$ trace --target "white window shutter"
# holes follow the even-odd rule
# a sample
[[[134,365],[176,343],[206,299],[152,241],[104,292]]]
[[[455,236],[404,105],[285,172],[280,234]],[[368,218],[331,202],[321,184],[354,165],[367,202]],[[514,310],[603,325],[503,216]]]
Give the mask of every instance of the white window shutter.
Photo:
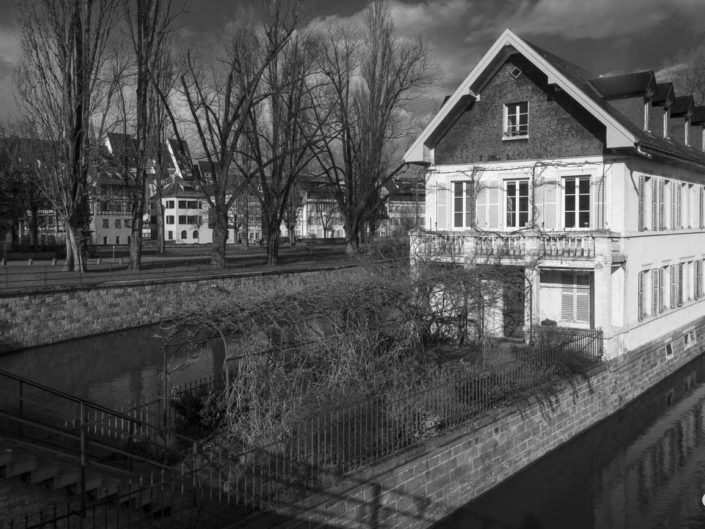
[[[590,305],[590,278],[589,274],[583,273],[576,273],[576,300],[575,321],[582,323],[590,323]]]
[[[450,193],[446,186],[444,184],[440,184],[437,189],[436,198],[437,196],[436,211],[437,218],[436,221],[436,229],[440,230],[444,230],[448,229],[448,205]]]
[[[606,215],[605,210],[606,204],[605,195],[606,191],[605,186],[605,178],[600,178],[593,184],[594,190],[592,194],[594,197],[593,201],[594,209],[594,214],[592,217],[595,221],[595,229],[606,229],[605,221]]]
[[[488,190],[485,188],[480,188],[477,194],[476,209],[476,225],[478,229],[487,229],[488,225]]]
[[[574,317],[574,295],[573,274],[568,272],[561,272],[561,320],[564,321],[573,321]]]
[[[489,200],[488,198],[488,229],[495,230],[499,230],[500,212],[500,189],[497,187],[492,187],[488,189]]]
[[[638,231],[644,231],[645,195],[645,176],[641,175],[639,178],[638,199]]]
[[[557,206],[557,183],[552,181],[547,181],[542,186],[542,195],[543,204],[541,209],[542,213],[541,222],[538,227],[547,230],[553,230],[557,228],[557,222],[556,224],[557,214],[556,210]]]

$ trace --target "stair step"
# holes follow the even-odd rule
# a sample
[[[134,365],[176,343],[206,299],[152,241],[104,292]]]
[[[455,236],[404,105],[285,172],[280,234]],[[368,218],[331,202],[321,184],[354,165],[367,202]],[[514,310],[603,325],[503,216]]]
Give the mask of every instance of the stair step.
[[[0,476],[7,478],[18,476],[29,473],[35,469],[37,465],[36,457],[24,454],[15,454],[11,461],[7,462],[0,470]]]
[[[61,467],[58,463],[42,462],[29,474],[29,483],[34,484],[40,483],[48,480],[60,473]]]
[[[102,482],[101,486],[88,492],[90,497],[97,499],[103,499],[117,494],[120,489],[120,481],[116,479],[109,479]]]
[[[102,476],[98,474],[92,473],[87,473],[85,479],[85,484],[86,492],[93,491],[100,488],[102,484],[103,480]],[[81,494],[81,490],[80,473],[79,476],[79,480],[75,483],[68,486],[68,490],[73,494]]]
[[[72,485],[72,484],[80,482],[80,469],[72,468],[63,468],[58,475],[56,475],[53,479],[49,481],[49,485],[51,489],[57,490]]]

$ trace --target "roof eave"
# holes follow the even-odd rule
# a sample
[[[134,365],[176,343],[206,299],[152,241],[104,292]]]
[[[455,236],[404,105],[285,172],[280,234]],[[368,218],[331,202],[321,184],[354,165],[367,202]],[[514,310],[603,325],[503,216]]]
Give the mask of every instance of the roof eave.
[[[558,86],[590,112],[602,123],[606,126],[606,148],[619,148],[632,147],[636,144],[637,138],[603,109],[597,105],[584,93],[569,81],[529,45],[508,29],[506,29],[440,110],[404,155],[404,161],[408,163],[423,163],[429,161],[429,157],[424,151],[425,143],[435,130],[440,126],[447,115],[457,104],[463,95],[471,93],[471,87],[476,80],[505,46],[512,46],[542,70],[547,76],[548,84],[554,84]]]

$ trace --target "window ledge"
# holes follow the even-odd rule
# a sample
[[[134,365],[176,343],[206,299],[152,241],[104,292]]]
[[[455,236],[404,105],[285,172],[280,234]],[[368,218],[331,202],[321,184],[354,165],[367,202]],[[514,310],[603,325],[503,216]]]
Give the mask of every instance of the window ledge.
[[[526,134],[528,135],[519,135],[509,136],[503,135],[502,140],[505,141],[521,140],[528,139],[530,135]]]

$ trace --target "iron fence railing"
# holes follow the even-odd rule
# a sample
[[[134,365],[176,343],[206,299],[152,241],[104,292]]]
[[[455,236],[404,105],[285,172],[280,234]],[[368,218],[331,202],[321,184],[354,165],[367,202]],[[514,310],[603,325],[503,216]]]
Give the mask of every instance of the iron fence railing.
[[[514,345],[511,352],[513,360],[499,364],[484,362],[473,364],[461,363],[432,382],[414,384],[414,390],[401,388],[335,409],[327,409],[323,405],[282,426],[268,443],[249,446],[225,425],[224,430],[230,433],[196,443],[180,454],[180,460],[164,464],[148,482],[142,484],[143,494],[158,495],[168,491],[174,505],[160,519],[163,527],[182,527],[179,516],[191,523],[194,513],[215,518],[224,513],[232,521],[253,512],[292,502],[328,487],[350,472],[450,429],[491,410],[547,390],[575,374],[577,361],[581,370],[597,363],[602,355],[603,331],[550,327],[538,327],[531,343]],[[110,435],[124,437],[125,428],[115,417],[130,414],[110,413],[96,416],[83,413],[82,420],[84,436],[93,430],[91,442],[109,444]],[[116,522],[125,502],[113,495],[86,507],[82,515],[96,519],[110,518],[110,525],[83,525],[87,527],[139,527],[144,521],[131,523],[123,514],[123,522]],[[195,394],[223,382],[216,379],[205,379],[176,391],[180,396]],[[43,512],[33,516],[36,521],[25,523],[27,527],[58,527],[56,515]],[[165,433],[159,426],[149,425],[149,412],[134,423]],[[140,439],[149,438],[150,433],[143,433]],[[23,527],[21,519],[13,527]]]
[[[209,264],[210,258],[180,260],[179,262],[152,264],[145,265],[144,269],[135,271],[127,269],[127,264],[108,262],[96,265],[86,273],[80,273],[63,271],[59,265],[0,266],[0,291],[30,291],[63,287],[79,286],[107,286],[148,280],[153,281],[176,279],[203,279],[241,274],[243,269],[263,266],[265,258],[262,254],[248,258],[229,259],[225,268],[221,268]],[[326,254],[309,253],[303,254],[279,256],[278,265],[319,265],[348,263],[350,260],[347,256],[339,254]]]

